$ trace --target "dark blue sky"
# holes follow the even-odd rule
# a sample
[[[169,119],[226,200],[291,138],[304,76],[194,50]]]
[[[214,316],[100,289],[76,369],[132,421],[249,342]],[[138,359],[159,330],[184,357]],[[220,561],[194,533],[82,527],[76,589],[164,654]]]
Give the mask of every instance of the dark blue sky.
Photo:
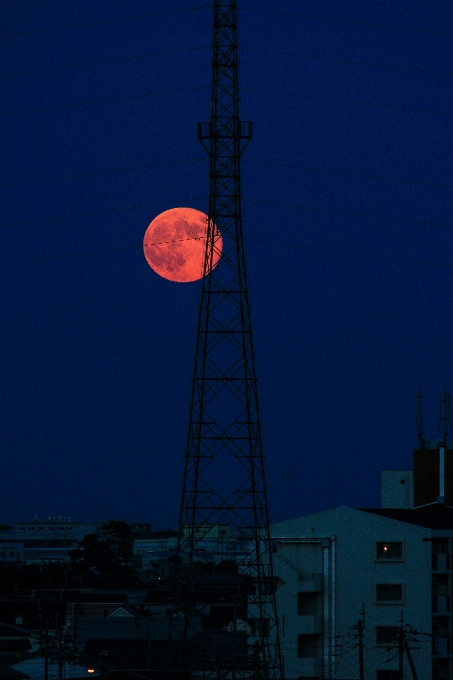
[[[178,205],[207,210],[208,161],[197,139],[196,122],[209,120],[212,3],[196,10],[191,0],[36,2],[1,2],[1,265],[1,518],[3,522],[50,514],[82,519],[148,520],[156,527],[176,525],[186,438],[200,283],[176,284],[157,277],[147,265],[140,247],[147,224],[161,211]],[[254,122],[254,139],[243,159],[244,223],[271,516],[273,522],[337,505],[379,506],[381,468],[409,468],[415,443],[414,396],[421,381],[425,390],[426,437],[437,435],[437,395],[445,383],[452,387],[452,308],[453,9],[450,2],[350,2],[287,0],[244,1],[239,12],[241,116]]]

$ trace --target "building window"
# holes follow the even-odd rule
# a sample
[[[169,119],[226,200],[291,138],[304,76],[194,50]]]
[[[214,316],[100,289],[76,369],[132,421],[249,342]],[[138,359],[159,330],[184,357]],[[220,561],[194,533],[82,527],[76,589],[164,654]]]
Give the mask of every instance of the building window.
[[[104,617],[108,617],[108,610],[106,609],[105,608],[103,613]]]
[[[403,556],[402,551],[402,542],[376,542],[376,558],[379,560],[384,560],[388,559],[393,560],[401,560]]]
[[[399,626],[376,626],[376,644],[381,645],[387,645],[390,643],[395,643],[398,641],[399,631]]]
[[[270,623],[269,619],[265,618],[261,619],[257,618],[251,618],[246,620],[251,629],[250,637],[261,637],[262,634],[264,638],[265,637],[269,637],[270,633]]]
[[[387,670],[377,670],[376,680],[400,680],[400,674],[398,670],[391,670],[385,669]]]
[[[380,603],[385,602],[402,602],[403,598],[403,584],[376,584],[376,601]]]
[[[29,525],[28,530],[33,531],[35,530],[35,526],[30,526]]]
[[[19,531],[21,531],[25,530],[25,526],[20,526],[18,527]]]
[[[298,615],[310,616],[317,615],[319,612],[320,598],[318,593],[302,592],[297,593],[297,611]]]
[[[297,640],[298,658],[317,658],[321,656],[322,644],[322,640],[320,635],[298,635]]]

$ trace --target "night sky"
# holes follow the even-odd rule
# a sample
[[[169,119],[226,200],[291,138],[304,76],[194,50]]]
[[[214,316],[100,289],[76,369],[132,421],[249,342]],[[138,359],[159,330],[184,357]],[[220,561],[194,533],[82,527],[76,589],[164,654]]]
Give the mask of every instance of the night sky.
[[[0,520],[8,522],[51,515],[83,520],[149,521],[156,528],[176,526],[187,432],[200,283],[175,284],[158,277],[145,262],[141,244],[146,227],[159,212],[179,205],[207,211],[208,159],[197,139],[197,122],[210,119],[212,5],[197,6],[190,0],[108,0],[65,2],[2,1],[1,52],[1,392]],[[380,469],[408,469],[417,440],[413,397],[423,383],[426,438],[437,436],[438,392],[453,385],[452,308],[453,7],[451,2],[332,0],[244,0],[239,11],[241,118],[254,121],[254,138],[243,158],[243,215],[271,520],[278,521],[339,505],[380,506]]]

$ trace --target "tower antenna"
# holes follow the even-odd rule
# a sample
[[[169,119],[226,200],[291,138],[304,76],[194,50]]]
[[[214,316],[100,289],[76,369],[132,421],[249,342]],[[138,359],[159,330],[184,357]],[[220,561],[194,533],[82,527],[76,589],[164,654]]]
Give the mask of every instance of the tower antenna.
[[[423,402],[422,385],[420,382],[420,391],[418,395],[417,393],[415,399],[416,421],[418,436],[418,444],[420,449],[425,449],[425,441],[423,435]]]
[[[450,395],[446,389],[446,383],[444,386],[444,393],[439,394],[439,432],[443,435],[444,443],[444,448],[447,449],[448,441],[448,435],[451,429],[451,416]]]
[[[214,23],[210,122],[198,124],[198,137],[209,156],[209,203],[206,246],[199,313],[189,424],[179,525],[175,587],[170,631],[172,667],[194,671],[202,678],[260,678],[264,680],[283,677],[280,647],[265,476],[243,235],[240,162],[242,154],[252,139],[252,122],[239,120],[237,0],[214,0]],[[221,251],[223,255],[213,269],[214,254]]]

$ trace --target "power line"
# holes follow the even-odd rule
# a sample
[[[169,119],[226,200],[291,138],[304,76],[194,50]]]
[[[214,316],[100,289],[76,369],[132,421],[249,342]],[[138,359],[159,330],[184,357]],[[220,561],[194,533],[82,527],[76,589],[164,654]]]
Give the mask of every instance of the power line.
[[[260,243],[263,244],[318,252],[339,255],[347,255],[357,257],[379,259],[425,266],[435,266],[440,267],[453,268],[453,264],[443,262],[419,260],[408,258],[346,250],[344,249],[334,249],[303,245],[293,242],[275,241],[262,239],[246,238],[248,242]],[[14,265],[73,258],[78,257],[85,257],[91,255],[99,255],[104,253],[117,252],[121,252],[143,248],[142,244],[138,245],[126,246],[73,253],[68,253],[61,255],[1,262],[0,266],[9,266]],[[145,246],[160,245],[184,241],[193,239],[190,238],[186,239],[178,239],[162,242],[149,243]]]
[[[270,94],[278,96],[285,96],[302,98],[312,100],[372,107],[409,112],[426,113],[436,115],[453,115],[453,112],[427,109],[421,109],[369,102],[331,98],[314,95],[305,95],[300,93],[269,90],[249,87],[245,87],[241,90],[266,94]],[[0,113],[0,116],[19,115],[19,114],[43,112],[61,109],[66,109],[83,106],[139,99],[153,96],[177,93],[191,91],[197,91],[210,88],[209,85],[200,86],[148,93],[138,95],[134,95],[82,102],[30,109],[5,112]]]
[[[243,199],[249,203],[254,203],[279,207],[285,207],[310,211],[341,215],[351,217],[360,217],[370,219],[376,219],[386,221],[390,221],[427,226],[439,226],[445,228],[453,228],[452,224],[437,222],[427,221],[373,214],[344,211],[313,206],[289,203],[264,201],[249,199]],[[153,207],[166,203],[162,201],[155,204],[146,204],[135,206],[127,206],[97,211],[90,211],[90,212],[39,218],[35,218],[31,220],[25,220],[1,223],[0,227],[30,224],[39,222],[54,221],[118,212]],[[192,201],[207,200],[206,196],[189,199]]]
[[[5,37],[10,37],[24,35],[75,28],[86,27],[119,22],[148,18],[164,15],[201,10],[202,9],[210,8],[210,5],[203,5],[195,7],[171,10],[125,17],[121,17],[99,21],[74,24],[43,28],[11,33],[0,34],[0,38]]]
[[[296,97],[320,101],[324,101],[336,103],[351,104],[356,105],[373,107],[410,112],[426,113],[440,115],[453,115],[453,112],[447,111],[442,111],[426,109],[419,109],[412,107],[405,107],[369,102],[331,98],[313,95],[306,95],[299,93],[267,90],[263,89],[248,87],[242,87],[242,91],[248,91],[266,94],[271,94],[279,96],[285,96]]]
[[[391,177],[383,175],[373,175],[361,173],[355,173],[343,170],[338,170],[327,168],[321,168],[310,166],[305,166],[244,158],[243,162],[260,165],[264,165],[294,169],[315,172],[347,176],[357,178],[372,179],[444,188],[452,189],[453,185],[398,177]],[[26,180],[9,183],[0,184],[0,188],[10,187],[31,184],[81,178],[99,175],[110,174],[133,171],[145,170],[157,167],[202,161],[206,159],[201,157],[197,158],[135,166],[96,171],[71,175],[64,175],[53,177],[49,177]]]
[[[207,85],[206,86],[202,86],[162,91],[137,95],[120,97],[84,102],[80,102],[72,104],[68,104],[46,107],[0,113],[0,116],[14,115],[28,113],[43,112],[52,110],[65,109],[96,104],[110,103],[114,102],[139,99],[159,95],[171,94],[190,91],[195,91],[209,88],[211,86]]]
[[[247,158],[243,159],[247,163],[284,167],[309,171],[342,175],[359,178],[383,180],[387,181],[416,184],[427,186],[433,186],[452,189],[453,185],[434,182],[430,182],[419,180],[415,180],[404,178],[392,177],[377,175],[372,175],[360,173],[354,173],[347,171],[337,170],[307,166],[301,166],[297,165],[255,160]]]
[[[132,210],[161,206],[166,203],[170,203],[170,201],[165,202],[161,200],[159,203],[138,205],[139,206],[130,206],[90,212],[50,217],[51,218],[39,218],[31,220],[9,222],[0,224],[0,227],[36,223],[46,221],[55,221],[90,216],[99,215]],[[207,200],[207,197],[202,197],[198,198],[191,198],[189,202],[194,201]]]
[[[260,8],[250,7],[240,7],[241,11],[247,11],[276,15],[281,15],[291,17],[298,17],[317,21],[321,21],[369,27],[420,33],[426,33],[436,35],[452,36],[453,32],[441,31],[430,29],[415,28],[400,26],[357,21],[332,17],[326,17],[273,10],[265,10]]]
[[[80,178],[109,174],[141,170],[165,166],[194,162],[204,160],[204,158],[193,158],[184,160],[163,162],[140,166],[112,169],[101,171],[96,171],[87,173],[83,173],[71,175],[66,175],[39,179],[27,180],[4,184],[0,184],[0,188],[19,186],[30,184]]]
[[[385,64],[381,64],[373,62],[367,62],[325,57],[320,57],[282,51],[248,48],[242,48],[242,51],[269,54],[273,54],[298,58],[309,60],[328,62],[351,65],[369,66],[377,68],[422,73],[433,75],[453,76],[453,72],[446,72],[427,69],[421,69]]]
[[[311,211],[342,215],[351,217],[359,217],[389,221],[393,221],[428,226],[438,226],[446,228],[453,228],[452,224],[436,222],[432,222],[380,215],[337,210],[318,207],[285,203],[262,201],[258,200],[244,199],[246,202],[255,203],[266,205],[273,205],[279,207],[286,207]]]
[[[173,50],[150,53],[139,55],[134,55],[123,57],[91,61],[45,68],[35,69],[5,73],[0,73],[0,77],[14,76],[21,75],[39,73],[66,69],[80,67],[112,63],[153,57],[158,56],[162,56],[201,50],[211,47],[208,44],[207,46],[203,46],[187,48],[177,50]]]

